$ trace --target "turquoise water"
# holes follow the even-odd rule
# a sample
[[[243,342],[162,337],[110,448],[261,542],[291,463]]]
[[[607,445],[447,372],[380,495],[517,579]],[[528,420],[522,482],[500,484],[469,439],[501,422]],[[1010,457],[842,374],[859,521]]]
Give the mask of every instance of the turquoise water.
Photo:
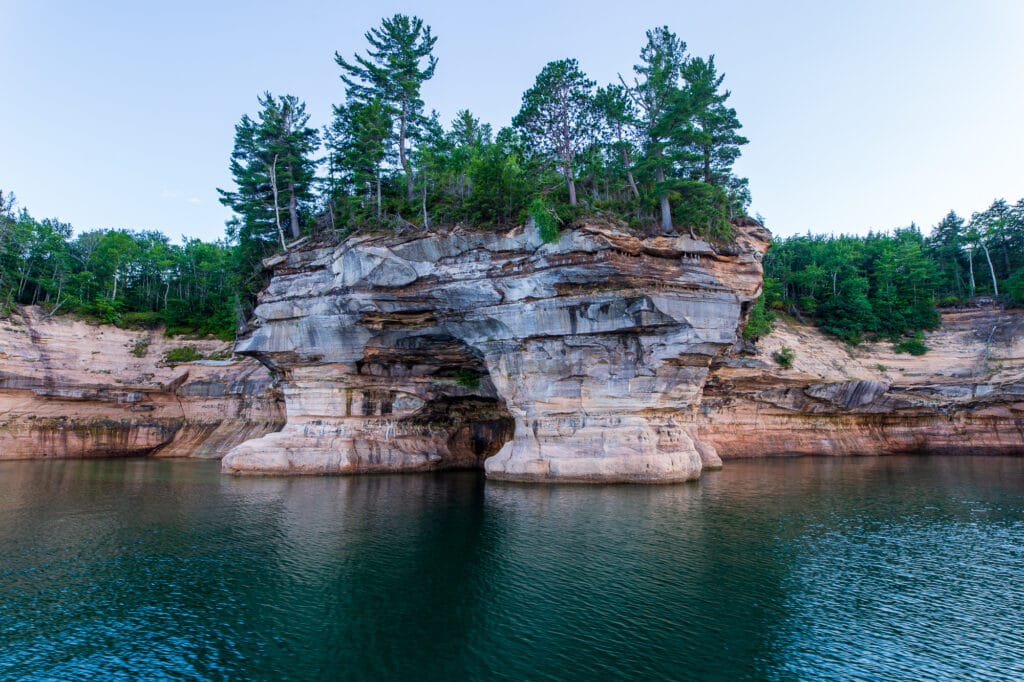
[[[223,477],[210,462],[130,460],[0,463],[0,679],[548,679],[1024,679],[1024,458],[921,458],[784,459],[733,463],[693,484],[649,487],[527,486],[486,482],[477,474],[282,479]]]

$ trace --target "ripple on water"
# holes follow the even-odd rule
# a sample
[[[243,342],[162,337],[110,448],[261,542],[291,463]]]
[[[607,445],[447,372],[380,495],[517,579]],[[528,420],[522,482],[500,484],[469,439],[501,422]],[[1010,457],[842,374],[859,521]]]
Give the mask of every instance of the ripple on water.
[[[643,487],[530,486],[486,483],[476,474],[296,479],[221,478],[215,463],[178,461],[3,462],[0,471],[0,678],[96,679],[191,678],[618,679],[1024,679],[1024,460],[1020,459],[869,458],[734,462],[692,485]]]

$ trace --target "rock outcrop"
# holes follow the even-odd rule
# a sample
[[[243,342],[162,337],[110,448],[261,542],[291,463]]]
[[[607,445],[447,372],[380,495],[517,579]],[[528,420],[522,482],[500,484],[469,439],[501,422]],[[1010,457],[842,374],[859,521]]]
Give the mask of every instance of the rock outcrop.
[[[500,234],[460,230],[411,236],[353,236],[337,246],[309,247],[272,260],[273,278],[261,296],[252,330],[238,341],[235,351],[258,358],[280,376],[287,407],[287,423],[281,431],[241,444],[224,457],[223,470],[235,473],[347,473],[483,466],[490,478],[521,481],[646,482],[684,481],[698,477],[703,467],[721,464],[711,443],[700,440],[696,416],[711,363],[736,344],[738,328],[761,287],[761,258],[769,235],[757,224],[739,226],[737,243],[723,250],[687,237],[640,238],[622,229],[593,225],[566,232],[556,244],[543,244],[531,227]]]
[[[0,321],[0,459],[67,458],[150,455],[219,458],[233,446],[282,427],[284,405],[267,369],[251,359],[241,358],[170,365],[163,361],[164,352],[189,344],[205,355],[221,353],[231,358],[230,345],[219,341],[188,341],[164,338],[160,333],[123,330],[110,325],[91,324],[65,316],[48,318],[38,308],[26,307]]]
[[[772,455],[865,455],[914,453],[979,454],[1024,454],[1024,311],[1002,311],[990,308],[944,313],[941,327],[925,337],[929,352],[919,357],[895,353],[887,342],[849,347],[808,326],[780,320],[777,330],[760,342],[755,355],[730,354],[716,361],[703,394],[698,418],[700,439],[714,445],[723,459]],[[771,357],[785,345],[796,352],[792,369],[782,369]]]

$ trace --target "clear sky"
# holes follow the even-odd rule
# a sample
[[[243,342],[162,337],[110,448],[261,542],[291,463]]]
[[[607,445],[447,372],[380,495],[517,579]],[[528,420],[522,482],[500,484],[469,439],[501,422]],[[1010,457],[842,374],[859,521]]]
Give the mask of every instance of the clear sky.
[[[398,11],[423,16],[437,37],[438,70],[422,96],[447,122],[459,108],[467,108],[496,127],[508,124],[540,68],[550,60],[573,56],[599,84],[630,73],[648,28],[666,24],[698,55],[714,54],[749,140],[736,170],[750,179],[753,205],[776,233],[859,232],[917,223],[929,228],[951,208],[968,215],[1001,196],[1013,201],[1024,195],[1024,2],[971,0],[758,2],[690,0],[560,2],[549,0],[418,2],[198,2],[0,0],[0,188],[14,192],[36,217],[58,217],[82,229],[108,227],[160,230],[168,234],[220,238],[228,211],[218,203],[215,187],[230,187],[228,164],[235,123],[244,112],[256,113],[258,93],[294,94],[305,100],[314,125],[324,125],[344,93],[332,55],[364,50],[363,32]]]

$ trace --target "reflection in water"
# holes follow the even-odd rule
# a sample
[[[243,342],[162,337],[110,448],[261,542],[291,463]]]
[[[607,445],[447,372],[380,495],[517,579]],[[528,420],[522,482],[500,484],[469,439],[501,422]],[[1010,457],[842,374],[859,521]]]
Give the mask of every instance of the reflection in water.
[[[486,482],[476,474],[454,474],[287,479],[222,477],[215,462],[141,460],[2,462],[0,468],[0,677],[101,678],[176,675],[197,678],[243,677],[460,679],[465,678],[834,678],[850,679],[1023,677],[1024,659],[1024,460],[1010,458],[868,458],[733,461],[695,484],[645,487],[531,486]]]

